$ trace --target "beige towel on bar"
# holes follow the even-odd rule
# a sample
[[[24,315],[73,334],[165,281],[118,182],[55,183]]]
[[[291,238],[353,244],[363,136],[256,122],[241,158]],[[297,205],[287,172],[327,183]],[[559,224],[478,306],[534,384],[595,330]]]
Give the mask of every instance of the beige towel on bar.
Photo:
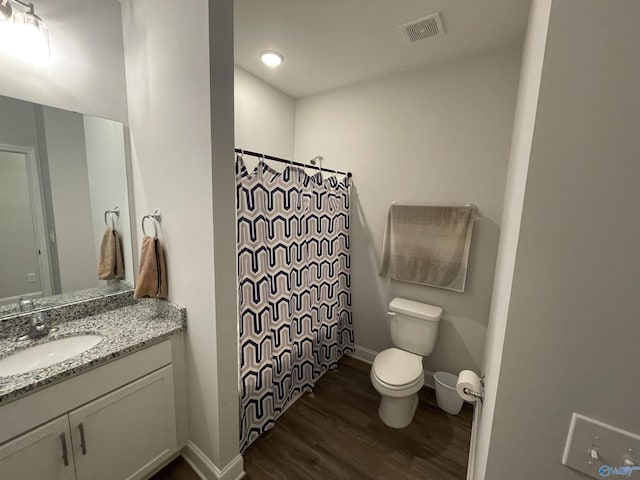
[[[162,298],[167,298],[168,294],[168,287],[164,254],[163,249],[158,239],[152,237],[144,236],[142,243],[138,276],[134,293],[134,299],[138,299],[143,297]]]
[[[397,280],[464,292],[473,223],[474,208],[470,207],[444,207],[391,205],[388,216],[383,245],[383,252],[380,267],[380,275],[387,276]]]
[[[100,250],[97,275],[100,280],[110,280],[124,277],[124,269],[120,237],[115,229],[107,227],[102,239]]]

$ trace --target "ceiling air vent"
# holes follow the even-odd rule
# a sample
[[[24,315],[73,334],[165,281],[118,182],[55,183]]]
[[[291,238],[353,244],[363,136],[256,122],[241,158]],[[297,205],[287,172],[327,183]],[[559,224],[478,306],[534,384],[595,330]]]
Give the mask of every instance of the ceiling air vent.
[[[415,42],[440,35],[444,33],[444,29],[440,13],[436,13],[422,18],[417,19],[402,25],[400,27],[404,32],[410,42]]]

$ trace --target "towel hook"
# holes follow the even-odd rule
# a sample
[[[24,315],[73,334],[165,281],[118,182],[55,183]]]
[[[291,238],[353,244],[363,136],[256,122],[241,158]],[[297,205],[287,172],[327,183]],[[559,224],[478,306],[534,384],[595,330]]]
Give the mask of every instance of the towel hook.
[[[104,220],[105,226],[109,227],[109,223],[107,219],[108,215],[111,221],[111,228],[115,230],[115,222],[114,215],[119,218],[120,212],[119,207],[115,206],[114,209],[110,210],[105,210],[104,215]]]
[[[146,236],[148,236],[145,230],[145,220],[150,219],[152,223],[154,230],[154,239],[158,239],[157,230],[157,223],[162,220],[162,215],[160,211],[161,210],[157,210],[152,214],[143,215],[141,224],[143,233]]]

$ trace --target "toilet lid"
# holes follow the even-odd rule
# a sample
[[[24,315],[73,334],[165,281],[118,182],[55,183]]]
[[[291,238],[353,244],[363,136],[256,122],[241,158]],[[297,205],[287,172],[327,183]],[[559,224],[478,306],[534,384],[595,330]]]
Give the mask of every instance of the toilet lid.
[[[374,372],[378,379],[387,384],[396,386],[409,384],[415,382],[416,379],[423,375],[422,357],[412,353],[395,348],[391,348],[383,351],[376,356],[374,361],[373,368]]]

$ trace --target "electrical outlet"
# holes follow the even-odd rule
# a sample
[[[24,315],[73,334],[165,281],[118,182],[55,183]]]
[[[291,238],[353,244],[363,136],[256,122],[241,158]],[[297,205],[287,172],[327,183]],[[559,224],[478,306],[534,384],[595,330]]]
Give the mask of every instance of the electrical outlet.
[[[37,274],[35,273],[27,273],[26,276],[27,283],[35,283],[38,281],[37,278]]]
[[[609,477],[630,477],[633,473],[640,477],[640,453],[640,436],[574,412],[572,419],[562,459],[562,463],[595,479],[601,479]]]

